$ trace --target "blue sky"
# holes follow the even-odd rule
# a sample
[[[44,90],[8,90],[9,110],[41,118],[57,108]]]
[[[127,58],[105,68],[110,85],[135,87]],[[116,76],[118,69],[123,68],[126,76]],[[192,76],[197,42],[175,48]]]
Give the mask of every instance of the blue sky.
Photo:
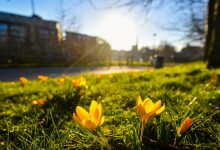
[[[115,8],[103,10],[97,10],[93,9],[91,5],[86,1],[79,4],[78,3],[79,0],[63,0],[63,8],[68,10],[68,16],[70,17],[75,16],[77,23],[80,27],[78,31],[79,32],[91,35],[100,36],[98,29],[97,29],[104,20],[113,14],[118,14],[124,18],[125,18],[131,22],[135,25],[136,35],[132,35],[127,43],[127,45],[123,47],[112,47],[118,49],[129,49],[132,45],[136,43],[138,37],[139,47],[145,46],[154,47],[152,46],[157,45],[162,41],[166,41],[171,43],[176,46],[178,50],[185,45],[185,41],[180,41],[181,36],[178,35],[163,29],[161,27],[166,24],[166,22],[169,17],[169,13],[168,8],[160,8],[160,10],[151,10],[146,19],[140,15],[140,10],[136,9],[131,10],[131,12],[128,8],[122,7],[124,8]],[[58,11],[60,8],[61,0],[35,0],[35,13],[40,16],[44,19],[53,20],[57,20]],[[27,16],[31,16],[32,14],[31,0],[0,0],[0,11],[8,12]],[[154,32],[158,36],[153,37]],[[112,28],[109,26],[105,28]],[[112,32],[118,32],[113,30]]]

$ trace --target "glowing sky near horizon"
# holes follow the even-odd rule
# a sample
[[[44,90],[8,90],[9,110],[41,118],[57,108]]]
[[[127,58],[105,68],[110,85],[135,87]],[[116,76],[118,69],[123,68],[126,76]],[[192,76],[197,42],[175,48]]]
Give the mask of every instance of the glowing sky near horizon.
[[[147,19],[140,18],[140,12],[130,11],[126,7],[121,8],[117,8],[102,10],[94,10],[89,3],[85,1],[79,4],[76,1],[78,0],[62,0],[64,10],[67,10],[69,17],[76,16],[76,20],[80,27],[77,32],[94,36],[100,36],[105,39],[111,44],[113,49],[117,49],[119,50],[123,49],[128,50],[135,44],[138,38],[139,49],[143,46],[153,47],[158,45],[162,41],[166,41],[171,43],[179,49],[184,45],[184,41],[177,41],[180,39],[179,35],[171,33],[160,28],[163,23],[167,21],[167,16],[166,9],[160,9],[160,11],[152,10],[148,15]],[[61,1],[59,0],[35,0],[35,10],[36,14],[47,20],[53,20],[57,21],[57,11],[60,7]],[[21,15],[30,16],[32,15],[31,4],[31,0],[0,0],[0,11],[18,14]],[[153,37],[153,33],[157,33],[157,37]]]
[[[96,31],[99,36],[104,38],[105,39],[111,44],[113,50],[114,49],[122,49],[129,50],[131,49],[131,45],[134,45],[136,41],[137,33],[137,28],[133,22],[127,17],[116,13],[112,13],[114,14],[105,15],[107,16],[101,20],[99,25],[97,27]]]

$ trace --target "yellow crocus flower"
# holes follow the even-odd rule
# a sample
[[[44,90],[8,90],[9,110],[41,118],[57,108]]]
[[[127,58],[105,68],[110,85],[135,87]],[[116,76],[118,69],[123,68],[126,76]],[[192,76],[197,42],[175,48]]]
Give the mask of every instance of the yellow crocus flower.
[[[109,74],[109,79],[112,80],[113,79],[113,75],[111,74]]]
[[[65,80],[65,78],[59,78],[59,80],[58,80],[60,84],[64,84]]]
[[[184,134],[191,126],[192,124],[192,120],[190,118],[186,118],[182,123],[181,125],[177,130],[177,135],[180,136]]]
[[[147,122],[152,118],[158,115],[162,112],[163,112],[165,108],[164,104],[162,107],[161,104],[161,100],[160,100],[155,103],[153,103],[151,99],[147,98],[143,101],[142,100],[140,96],[138,96],[136,102],[136,110],[140,119],[141,123],[141,131],[140,140],[142,141],[143,136],[144,128]]]
[[[47,81],[48,80],[48,76],[39,75],[38,78],[39,81]]]
[[[72,84],[74,88],[79,88],[77,87],[81,88],[85,88],[86,86],[86,79],[83,77],[80,78],[75,80],[72,80]]]
[[[24,77],[20,77],[19,80],[20,84],[23,86],[27,84],[28,83],[28,79]]]
[[[76,112],[73,114],[73,118],[77,123],[86,128],[93,131],[96,131],[98,126],[102,125],[104,122],[103,110],[102,105],[93,100],[91,103],[89,112],[88,112],[83,108],[81,106],[77,106],[76,108]]]
[[[33,99],[32,104],[40,106],[45,104],[47,102],[43,99],[37,99],[39,100],[34,100]]]
[[[160,100],[155,103],[153,103],[151,99],[147,98],[143,101],[142,100],[140,96],[137,97],[136,106],[136,110],[138,114],[142,124],[145,125],[149,120],[155,116],[160,114],[163,110],[164,112],[165,107],[164,104],[161,108],[161,100]]]

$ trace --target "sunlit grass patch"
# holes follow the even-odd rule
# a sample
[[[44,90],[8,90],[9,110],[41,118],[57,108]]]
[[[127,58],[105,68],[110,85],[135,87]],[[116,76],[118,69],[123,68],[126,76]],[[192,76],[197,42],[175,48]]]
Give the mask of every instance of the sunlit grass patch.
[[[169,149],[187,148],[190,149],[216,149],[220,148],[220,83],[220,70],[207,70],[204,63],[194,63],[154,70],[156,69],[147,70],[140,72],[131,72],[107,75],[87,74],[79,76],[71,77],[49,78],[43,82],[36,80],[30,80],[23,86],[18,82],[0,82],[0,144],[3,149],[38,149],[42,148],[47,149],[100,149],[99,142],[94,135],[80,127],[72,118],[74,112],[78,105],[88,110],[93,99],[103,106],[103,114],[105,117],[105,121],[100,128],[111,149],[136,149],[140,148],[145,149],[149,148],[160,149],[164,148]],[[159,100],[166,106],[165,110],[159,115],[154,117],[146,124],[143,136],[142,143],[140,143],[140,122],[136,110],[136,98],[140,95],[143,99],[148,97],[155,102]],[[184,134],[178,135],[178,130],[183,122],[188,117],[192,120],[192,124],[185,130]],[[44,102],[38,104],[38,100],[45,100],[40,102]]]

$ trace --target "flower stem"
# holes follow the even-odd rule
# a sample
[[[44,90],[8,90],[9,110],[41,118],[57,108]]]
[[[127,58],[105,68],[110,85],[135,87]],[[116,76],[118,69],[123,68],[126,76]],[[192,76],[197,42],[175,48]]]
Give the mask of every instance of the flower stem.
[[[101,142],[100,145],[101,143],[101,148],[102,150],[105,146],[107,149],[107,150],[111,150],[110,146],[109,146],[108,142],[104,136],[99,134],[98,135],[98,136]]]
[[[142,122],[141,127],[141,131],[140,138],[140,142],[142,142],[144,130],[144,124]]]
[[[101,150],[105,149],[104,148],[102,144],[99,146],[101,146]]]

